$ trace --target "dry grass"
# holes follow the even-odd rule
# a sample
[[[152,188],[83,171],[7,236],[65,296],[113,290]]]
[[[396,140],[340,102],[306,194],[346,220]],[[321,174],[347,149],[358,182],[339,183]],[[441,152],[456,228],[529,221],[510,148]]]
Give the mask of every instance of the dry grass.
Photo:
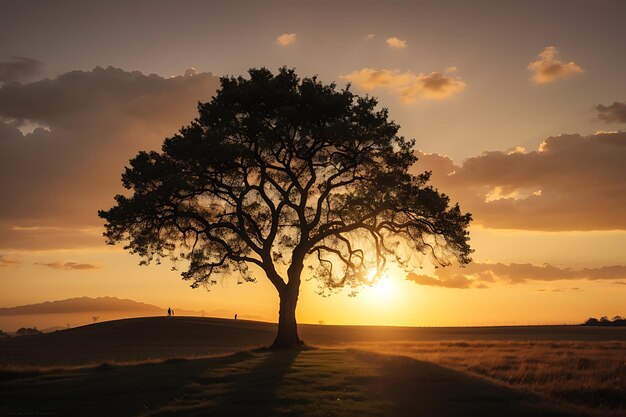
[[[485,377],[514,388],[530,391],[563,403],[574,406],[594,416],[605,416],[622,417],[626,416],[626,342],[557,342],[535,341],[520,342],[504,341],[448,341],[444,342],[399,342],[377,343],[355,343],[343,345],[347,348],[408,356],[416,359],[438,363],[449,367]]]

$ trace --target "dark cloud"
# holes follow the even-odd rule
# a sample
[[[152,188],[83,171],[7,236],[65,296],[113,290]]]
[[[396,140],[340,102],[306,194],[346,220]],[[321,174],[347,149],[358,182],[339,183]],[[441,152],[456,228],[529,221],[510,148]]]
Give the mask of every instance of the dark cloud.
[[[47,79],[27,84],[9,83],[0,88],[0,195],[10,196],[10,204],[0,204],[0,248],[25,249],[71,248],[102,244],[100,220],[96,211],[113,205],[113,196],[121,191],[120,176],[129,159],[142,149],[158,149],[165,137],[171,136],[195,117],[197,101],[209,101],[219,84],[218,78],[209,73],[192,73],[182,76],[167,78],[109,67],[66,73],[54,79]],[[47,127],[35,129],[32,133],[24,134],[17,128],[24,122]]]
[[[90,270],[99,269],[100,267],[96,265],[92,264],[79,263],[73,262],[51,262],[49,263],[34,263],[37,265],[48,267],[52,269],[63,270]]]
[[[37,74],[41,69],[43,65],[40,61],[30,58],[15,56],[10,56],[10,61],[0,61],[0,83],[4,83],[14,81],[20,81]]]
[[[593,281],[602,280],[618,280],[626,278],[626,266],[622,265],[605,266],[597,268],[587,268],[575,270],[570,268],[561,268],[548,264],[539,266],[530,264],[479,263],[474,262],[462,268],[455,266],[436,269],[436,276],[408,273],[407,279],[421,285],[463,289],[484,287],[486,283],[498,283],[518,284],[533,281],[539,281],[543,282],[567,280],[589,280]],[[578,286],[570,289],[577,290]]]
[[[600,120],[610,123],[626,123],[626,102],[618,102],[616,101],[609,105],[608,106],[600,104],[596,106],[597,115]]]
[[[418,153],[419,160],[414,167],[415,172],[433,170],[432,182],[461,204],[463,209],[473,213],[476,223],[492,228],[520,229],[550,231],[594,230],[626,230],[626,160],[626,131],[583,136],[576,134],[561,135],[547,138],[536,151],[526,152],[521,149],[504,152],[487,152],[464,161],[461,165],[457,165],[448,157],[436,154]]]

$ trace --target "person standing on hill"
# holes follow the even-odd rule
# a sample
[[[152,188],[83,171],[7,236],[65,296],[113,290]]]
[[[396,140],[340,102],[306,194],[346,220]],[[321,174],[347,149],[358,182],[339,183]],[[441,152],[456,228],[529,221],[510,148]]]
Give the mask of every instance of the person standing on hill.
[[[172,312],[171,307],[170,309],[169,306],[167,312],[169,318],[172,314]]]

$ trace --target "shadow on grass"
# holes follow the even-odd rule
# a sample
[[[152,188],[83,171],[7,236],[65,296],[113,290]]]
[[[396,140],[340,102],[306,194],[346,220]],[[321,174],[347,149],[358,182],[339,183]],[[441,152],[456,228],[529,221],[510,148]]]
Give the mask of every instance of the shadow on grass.
[[[441,366],[404,357],[340,350],[284,350],[247,352],[219,358],[168,361],[141,365],[123,366],[102,366],[95,368],[45,372],[35,375],[5,375],[6,379],[0,381],[0,415],[111,416],[246,416],[262,417],[279,415],[321,417],[332,416],[355,417],[418,416],[441,417],[467,416],[486,417],[559,417],[577,415],[554,408],[539,397],[506,388],[482,379],[463,374]]]
[[[400,417],[409,416],[449,417],[461,416],[468,417],[563,417],[582,416],[582,413],[553,406],[547,400],[532,394],[511,389],[484,379],[469,375],[432,363],[420,361],[405,357],[389,356],[360,352],[351,352],[362,360],[371,363],[378,363],[379,374],[374,377],[370,376],[366,377],[358,376],[353,379],[356,385],[368,388],[370,395],[388,398],[392,406],[388,414]]]
[[[185,385],[190,381],[212,369],[230,366],[249,359],[254,355],[243,352],[224,357],[189,360],[179,359],[147,364],[120,366],[104,364],[92,368],[62,369],[45,372],[5,372],[0,379],[0,415],[39,416],[131,416],[157,409],[183,394]]]
[[[282,399],[278,395],[278,391],[283,382],[284,377],[290,370],[301,350],[294,349],[290,350],[270,351],[261,354],[259,362],[247,371],[232,377],[227,392],[215,410],[220,416],[239,416],[252,415],[259,417],[276,415],[275,406],[281,405]]]

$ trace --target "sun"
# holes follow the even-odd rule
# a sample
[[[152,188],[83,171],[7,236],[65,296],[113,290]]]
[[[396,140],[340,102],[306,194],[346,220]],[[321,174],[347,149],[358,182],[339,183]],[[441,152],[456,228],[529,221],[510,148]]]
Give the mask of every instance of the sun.
[[[373,295],[376,299],[387,300],[393,298],[396,294],[396,288],[394,282],[388,274],[383,273],[375,284],[368,288],[368,294]],[[368,279],[371,281],[377,273],[375,268],[369,270],[368,275]]]

